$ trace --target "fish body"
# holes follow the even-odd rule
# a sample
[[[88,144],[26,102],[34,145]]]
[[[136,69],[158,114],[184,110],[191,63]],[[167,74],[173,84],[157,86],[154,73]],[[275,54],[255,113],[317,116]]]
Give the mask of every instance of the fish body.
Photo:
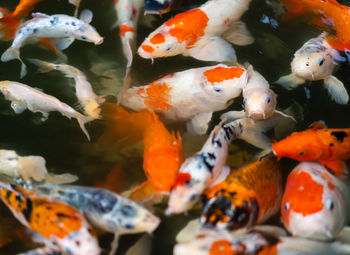
[[[342,160],[346,160],[350,158],[350,129],[337,129],[325,128],[322,126],[315,126],[303,131],[293,133],[280,141],[275,143],[272,146],[273,152],[278,158],[285,157],[300,161],[317,161],[324,165],[332,171],[338,176],[342,176],[347,175],[347,169]]]
[[[253,39],[247,30],[244,23],[238,20],[249,7],[250,0],[238,0],[234,1],[228,0],[209,0],[200,7],[178,14],[166,22],[149,35],[139,47],[138,52],[141,57],[151,59],[156,58],[173,56],[181,54],[185,56],[191,56],[200,60],[221,62],[224,61],[236,61],[236,55],[232,45],[226,41],[239,45],[246,45],[252,43]]]
[[[288,90],[293,89],[302,84],[307,80],[311,81],[320,80],[324,80],[324,85],[332,99],[339,104],[347,104],[349,99],[348,93],[342,82],[332,75],[336,70],[341,59],[338,51],[331,46],[327,41],[328,35],[327,33],[323,33],[315,38],[308,40],[300,49],[295,52],[294,57],[291,63],[291,68],[292,74],[280,77],[276,82]]]
[[[92,120],[76,111],[68,105],[60,101],[56,98],[52,96],[46,94],[38,90],[21,83],[10,81],[0,81],[0,90],[7,100],[11,101],[11,108],[18,114],[22,113],[26,108],[32,112],[38,112],[42,113],[44,120],[48,118],[49,112],[53,111],[57,111],[68,118],[76,118],[83,132],[84,132],[88,139],[90,139],[89,135],[84,125],[87,122]]]
[[[92,13],[88,10],[84,10],[81,15],[81,20],[74,17],[62,14],[51,15],[51,16],[41,13],[32,13],[33,18],[22,24],[17,30],[13,41],[11,47],[4,52],[1,57],[1,62],[6,62],[15,59],[21,60],[19,53],[20,48],[28,42],[28,41],[39,38],[50,38],[57,39],[57,45],[58,49],[62,50],[68,47],[76,39],[94,43],[96,45],[103,43],[103,38],[98,33],[95,28],[88,24],[92,19]],[[23,77],[26,73],[25,66],[22,61],[21,77]]]
[[[190,209],[198,200],[200,195],[214,182],[224,180],[230,170],[225,165],[228,153],[228,147],[232,140],[238,136],[242,132],[242,128],[238,122],[225,124],[221,123],[214,128],[205,144],[203,146],[201,150],[193,156],[186,159],[180,168],[175,185],[170,194],[167,211],[167,214],[180,214]]]
[[[337,235],[349,221],[350,183],[334,176],[322,165],[316,162],[302,162],[294,168],[288,177],[281,207],[282,216],[285,227],[295,236],[321,240],[333,240]]]
[[[91,117],[95,119],[99,119],[101,110],[100,105],[104,100],[103,98],[96,95],[92,88],[92,87],[84,73],[78,69],[70,65],[64,64],[56,64],[38,60],[32,58],[30,61],[40,67],[40,72],[47,72],[52,70],[56,70],[62,72],[66,77],[74,79],[75,85],[76,96],[86,115]]]
[[[1,199],[9,208],[13,214],[22,224],[40,235],[42,242],[57,252],[61,252],[64,254],[80,255],[78,254],[100,254],[100,249],[95,235],[88,223],[80,212],[57,199],[45,196],[39,196],[34,192],[25,190],[10,184],[0,183],[0,193]]]
[[[182,2],[181,0],[145,0],[145,14],[156,14],[161,15],[166,13],[170,11],[175,6]]]
[[[206,227],[213,227],[220,229],[233,230],[243,228],[250,229],[253,225],[261,223],[265,221],[279,211],[282,194],[282,189],[281,172],[276,157],[270,156],[264,159],[255,161],[249,164],[231,172],[224,181],[212,187],[205,192],[206,203],[201,216],[201,223]]]
[[[247,72],[244,68],[236,67],[230,67],[221,64],[215,66],[196,68],[172,74],[159,79],[146,86],[136,87],[128,89],[121,103],[122,106],[129,108],[135,111],[139,111],[146,108],[153,111],[158,114],[167,122],[181,122],[188,121],[187,126],[189,133],[198,134],[204,134],[206,131],[213,112],[225,109],[232,101],[232,99],[238,97],[241,93],[243,87],[246,83],[248,78]]]

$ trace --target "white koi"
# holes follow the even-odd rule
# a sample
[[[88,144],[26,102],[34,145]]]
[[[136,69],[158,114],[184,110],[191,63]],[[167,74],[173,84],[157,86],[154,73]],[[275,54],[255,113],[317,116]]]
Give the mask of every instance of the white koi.
[[[35,89],[24,84],[12,81],[0,81],[0,89],[1,93],[5,96],[5,99],[11,101],[11,108],[18,114],[22,113],[26,108],[32,112],[40,112],[43,116],[43,120],[47,119],[50,111],[57,111],[68,118],[76,118],[80,126],[80,127],[90,141],[90,137],[84,125],[86,123],[92,120],[91,118],[87,117],[76,111],[73,108],[54,97],[44,93],[39,90]]]
[[[324,85],[332,99],[339,104],[347,104],[349,99],[347,91],[342,82],[332,75],[336,70],[339,63],[342,59],[338,51],[330,46],[327,41],[328,34],[325,32],[317,37],[309,40],[298,50],[297,50],[291,63],[292,74],[280,77],[276,82],[285,88],[291,90],[302,84],[307,80],[311,81],[322,80],[324,81]]]
[[[215,61],[219,62],[226,61],[236,62],[236,54],[230,42],[237,45],[247,45],[253,43],[254,40],[246,28],[245,24],[239,20],[246,10],[249,8],[250,0],[209,0],[200,7],[179,14],[166,22],[158,28],[147,37],[137,51],[141,57],[151,59],[156,58],[173,56],[181,54],[185,56],[190,56],[203,61]]]
[[[6,62],[15,59],[22,61],[21,74],[22,78],[26,73],[26,67],[21,58],[19,51],[21,47],[25,45],[28,41],[35,40],[38,38],[52,38],[57,40],[57,49],[62,50],[68,48],[75,39],[94,43],[96,45],[103,43],[103,38],[97,33],[95,28],[88,24],[91,22],[93,14],[88,10],[84,10],[81,14],[80,19],[70,16],[62,14],[52,15],[51,16],[41,13],[32,13],[33,18],[22,24],[17,30],[13,41],[11,47],[4,52],[1,57],[1,62]]]

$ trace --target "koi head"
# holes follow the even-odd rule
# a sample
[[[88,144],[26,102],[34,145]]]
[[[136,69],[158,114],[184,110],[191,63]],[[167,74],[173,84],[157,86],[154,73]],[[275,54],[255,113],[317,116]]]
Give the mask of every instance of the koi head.
[[[244,95],[243,105],[246,112],[249,118],[256,120],[262,120],[267,119],[271,117],[275,111],[277,102],[277,96],[271,89],[259,88],[254,88],[248,90]]]
[[[309,238],[323,240],[331,240],[338,234],[345,224],[346,212],[346,202],[344,196],[337,184],[336,178],[329,173],[325,167],[318,163],[308,162],[303,162],[296,167],[288,177],[285,192],[282,199],[281,209],[283,221],[286,227],[293,235]]]
[[[102,44],[104,40],[96,30],[94,27],[82,21],[81,21],[76,25],[80,28],[75,30],[74,31],[74,38],[77,38],[75,39],[93,43],[96,45],[98,45]]]
[[[315,131],[311,129],[307,130],[293,133],[284,139],[280,141],[273,144],[272,147],[273,152],[278,158],[285,157],[300,161],[316,161],[322,158],[328,151],[322,149],[322,145],[321,145],[319,140],[315,136]]]

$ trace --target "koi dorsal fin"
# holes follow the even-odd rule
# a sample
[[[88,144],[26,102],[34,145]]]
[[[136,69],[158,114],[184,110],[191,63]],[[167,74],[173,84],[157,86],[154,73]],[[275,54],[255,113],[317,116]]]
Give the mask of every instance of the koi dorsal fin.
[[[307,127],[310,129],[320,129],[327,128],[327,126],[323,120],[319,120],[321,121],[314,122]]]

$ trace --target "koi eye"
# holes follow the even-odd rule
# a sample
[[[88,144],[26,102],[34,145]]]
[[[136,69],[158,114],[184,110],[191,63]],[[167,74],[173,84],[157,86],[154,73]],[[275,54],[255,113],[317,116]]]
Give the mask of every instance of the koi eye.
[[[243,102],[242,107],[243,111],[245,111],[245,104]]]
[[[298,155],[299,153],[299,156],[304,156],[306,154],[306,150],[302,149],[304,150],[299,151]]]
[[[266,96],[265,99],[267,103],[271,103],[269,102],[271,101],[269,96]]]
[[[334,204],[332,200],[330,199],[329,198],[326,202],[326,206],[328,210],[333,210],[334,208]]]
[[[320,59],[319,59],[318,63],[320,67],[324,62],[324,59],[322,58]]]
[[[171,48],[171,44],[164,44],[164,46],[163,46],[165,51],[169,51]]]
[[[288,211],[290,207],[289,202],[288,202],[284,204],[284,207],[285,211]]]

